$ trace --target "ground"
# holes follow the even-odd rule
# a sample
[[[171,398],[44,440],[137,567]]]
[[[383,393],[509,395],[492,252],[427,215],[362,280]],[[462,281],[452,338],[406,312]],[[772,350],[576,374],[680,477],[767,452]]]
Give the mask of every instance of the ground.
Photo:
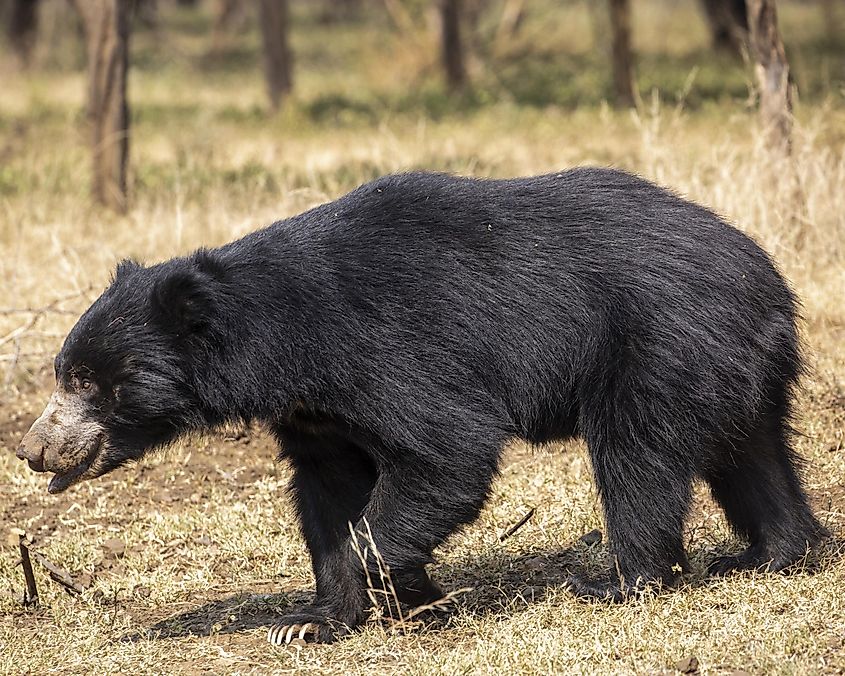
[[[552,25],[543,14],[525,25],[526,34],[477,57],[474,91],[456,100],[446,97],[427,51],[369,21],[338,27],[299,13],[297,94],[278,115],[267,112],[255,49],[258,31],[248,25],[245,41],[208,56],[208,16],[168,8],[165,41],[139,29],[133,47],[132,209],[125,217],[107,213],[90,204],[83,118],[84,78],[77,69],[79,51],[54,18],[33,70],[22,73],[7,54],[0,55],[0,244],[0,581],[0,673],[489,673],[845,673],[845,338],[845,111],[842,45],[826,39],[817,6],[784,3],[784,29],[800,90],[793,157],[787,162],[769,155],[747,96],[748,73],[728,56],[712,56],[694,3],[665,4],[653,0],[635,18],[643,101],[636,114],[607,106],[609,75],[589,36],[591,16],[582,3],[567,3]],[[13,451],[52,390],[52,356],[78,315],[106,284],[115,262],[126,255],[153,261],[224,241],[343,193],[374,175],[422,167],[485,176],[526,175],[579,164],[614,165],[639,172],[726,215],[771,251],[803,301],[802,331],[810,368],[799,397],[799,443],[814,508],[835,537],[794,576],[748,574],[711,581],[701,575],[708,558],[741,547],[701,486],[686,531],[693,571],[678,591],[613,607],[577,603],[561,586],[571,566],[600,567],[605,545],[579,539],[603,524],[586,454],[580,443],[539,449],[511,447],[482,518],[442,547],[432,573],[449,589],[472,588],[456,596],[450,614],[422,624],[375,622],[338,645],[274,648],[265,645],[266,626],[287,607],[308,598],[314,579],[285,491],[288,470],[261,429],[231,430],[182,442],[169,451],[58,496],[47,495],[45,477],[29,472]],[[32,534],[37,549],[88,587],[81,596],[71,596],[36,564],[41,607],[27,610],[17,602],[25,587],[16,546],[5,541],[14,527]],[[502,542],[498,537],[535,507],[527,523]]]

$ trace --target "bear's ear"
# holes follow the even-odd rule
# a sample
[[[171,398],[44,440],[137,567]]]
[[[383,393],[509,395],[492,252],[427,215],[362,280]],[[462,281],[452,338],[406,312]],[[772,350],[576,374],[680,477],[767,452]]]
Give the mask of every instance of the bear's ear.
[[[214,307],[213,281],[210,277],[194,267],[190,266],[169,271],[154,283],[152,294],[152,303],[155,315],[164,329],[178,336],[185,336],[201,332],[209,325]]]
[[[134,272],[143,268],[141,264],[132,259],[124,259],[118,263],[112,277],[112,282],[117,281],[129,276]]]

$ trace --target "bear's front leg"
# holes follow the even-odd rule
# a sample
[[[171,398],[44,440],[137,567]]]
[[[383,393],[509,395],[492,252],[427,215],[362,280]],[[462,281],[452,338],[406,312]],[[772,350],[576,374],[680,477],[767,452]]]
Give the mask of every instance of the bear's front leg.
[[[333,435],[316,436],[281,427],[275,431],[282,442],[284,455],[290,460],[293,471],[290,491],[309,553],[316,582],[316,597],[313,604],[285,613],[268,632],[269,643],[276,645],[288,644],[295,639],[329,643],[345,635],[365,621],[370,604],[366,595],[364,571],[350,545],[350,523],[356,523],[365,507],[376,478],[375,469],[363,450],[349,441]]]

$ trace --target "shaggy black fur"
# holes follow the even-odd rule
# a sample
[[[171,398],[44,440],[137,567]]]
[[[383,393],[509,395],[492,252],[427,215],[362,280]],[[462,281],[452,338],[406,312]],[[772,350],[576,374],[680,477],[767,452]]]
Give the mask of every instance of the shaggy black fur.
[[[380,178],[339,199],[220,247],[148,267],[129,262],[119,265],[112,284],[78,322],[57,359],[58,378],[85,368],[102,396],[95,413],[107,429],[107,470],[192,430],[202,430],[232,420],[262,420],[271,427],[295,473],[291,488],[317,579],[314,606],[292,613],[283,623],[319,622],[319,640],[330,640],[362,622],[367,607],[361,567],[350,547],[348,524],[368,525],[407,602],[421,603],[441,594],[423,568],[446,537],[476,518],[488,494],[504,444],[517,437],[539,445],[577,435],[587,440],[615,561],[605,580],[573,576],[571,587],[581,596],[620,599],[648,582],[670,583],[687,564],[681,536],[694,476],[707,480],[734,528],[750,542],[745,553],[714,562],[713,572],[765,567],[777,571],[794,563],[825,534],[809,508],[797,474],[798,460],[790,445],[790,401],[802,367],[795,326],[796,301],[769,258],[753,241],[712,213],[639,178],[614,170],[578,169],[557,174],[516,180],[477,180],[423,172]]]

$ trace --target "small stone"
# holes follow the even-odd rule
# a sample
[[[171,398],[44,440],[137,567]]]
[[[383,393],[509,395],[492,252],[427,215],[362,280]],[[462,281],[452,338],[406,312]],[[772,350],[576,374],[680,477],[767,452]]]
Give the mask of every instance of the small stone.
[[[125,544],[121,539],[113,538],[103,542],[102,547],[106,554],[116,558],[121,557],[125,554],[126,548]]]
[[[693,656],[691,656],[675,662],[674,668],[680,672],[686,674],[694,674],[698,672],[699,662],[697,658]]]
[[[603,537],[602,532],[598,529],[594,529],[579,538],[581,542],[588,546],[596,545],[602,542]]]
[[[143,585],[139,585],[134,588],[133,592],[136,597],[144,599],[149,598],[151,594],[151,591],[149,587]]]

